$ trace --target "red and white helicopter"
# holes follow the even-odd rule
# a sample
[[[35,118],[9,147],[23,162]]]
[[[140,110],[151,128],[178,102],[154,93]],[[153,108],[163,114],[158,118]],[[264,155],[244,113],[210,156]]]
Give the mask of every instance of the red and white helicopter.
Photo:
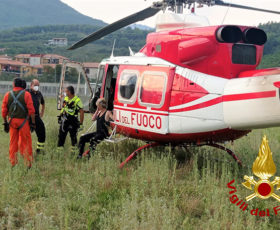
[[[225,150],[241,164],[235,153],[219,144],[240,138],[247,134],[253,129],[280,126],[280,68],[264,69],[256,69],[261,62],[264,45],[267,40],[266,33],[262,30],[254,27],[230,25],[210,26],[206,19],[193,13],[187,15],[182,13],[185,6],[191,7],[195,4],[211,6],[215,5],[232,7],[280,14],[279,12],[226,3],[219,0],[165,0],[155,3],[150,7],[107,26],[76,43],[68,49],[73,50],[103,37],[119,29],[152,16],[163,10],[163,13],[158,15],[155,32],[148,34],[146,44],[138,53],[125,57],[113,57],[103,60],[100,65],[95,90],[96,97],[104,97],[108,102],[108,107],[114,111],[116,131],[126,136],[147,141],[148,144],[138,149],[122,163],[121,167],[136,155],[139,150],[161,144],[181,145],[212,146]]]

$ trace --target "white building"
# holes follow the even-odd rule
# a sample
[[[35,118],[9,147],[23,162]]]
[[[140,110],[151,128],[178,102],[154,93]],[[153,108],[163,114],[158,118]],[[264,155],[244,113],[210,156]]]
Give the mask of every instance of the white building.
[[[96,80],[98,71],[99,63],[90,62],[86,62],[82,64],[84,65],[83,66],[87,75],[90,80],[91,81],[92,81]]]
[[[41,55],[31,55],[29,60],[29,64],[32,66],[36,66],[41,64]]]
[[[68,39],[66,38],[53,38],[53,39],[48,41],[48,45],[57,46],[67,46],[68,44]]]

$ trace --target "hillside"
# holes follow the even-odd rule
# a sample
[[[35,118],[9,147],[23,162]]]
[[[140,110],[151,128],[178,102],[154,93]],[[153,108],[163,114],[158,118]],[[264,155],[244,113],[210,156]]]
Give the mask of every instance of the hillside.
[[[0,30],[26,26],[45,25],[49,25],[56,24],[54,25],[69,24],[89,24],[99,26],[106,25],[102,21],[91,18],[80,13],[69,6],[63,3],[59,0],[0,0]]]
[[[262,61],[261,68],[274,67],[280,66],[280,23],[274,23],[273,22],[269,23],[260,25],[260,29],[261,28],[266,32],[268,36],[268,40],[266,44],[265,43],[264,53],[264,57]]]
[[[13,55],[21,53],[55,53],[66,56],[77,61],[99,61],[111,54],[112,47],[114,39],[116,39],[116,44],[115,55],[129,55],[128,47],[130,46],[134,51],[137,51],[143,47],[145,43],[146,35],[150,32],[137,29],[128,28],[120,30],[94,43],[73,51],[68,51],[66,47],[51,47],[45,45],[48,40],[57,37],[67,37],[70,44],[74,43],[92,32],[100,28],[92,25],[57,25],[53,26],[39,26],[16,29],[4,31],[0,34],[0,48],[8,48],[5,52],[9,55]]]

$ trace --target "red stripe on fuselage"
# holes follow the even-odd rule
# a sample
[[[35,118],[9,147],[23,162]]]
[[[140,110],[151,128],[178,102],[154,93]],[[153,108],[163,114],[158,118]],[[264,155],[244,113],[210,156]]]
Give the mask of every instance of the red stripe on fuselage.
[[[242,94],[224,95],[223,97],[223,101],[227,102],[232,101],[246,100],[255,99],[260,99],[265,98],[276,97],[276,91],[274,90],[270,91],[261,92],[249,93]]]
[[[223,102],[240,101],[245,100],[260,99],[267,98],[276,97],[276,91],[274,90],[272,91],[259,92],[251,93],[237,94],[227,95],[221,96],[211,100],[187,107],[178,109],[170,110],[170,112],[174,113],[179,112],[183,112],[195,110],[204,108],[218,104]]]
[[[212,99],[208,101],[200,103],[196,105],[194,105],[187,107],[178,109],[170,110],[170,112],[182,112],[195,110],[204,108],[215,105],[221,103],[223,99],[222,96],[220,97],[218,97],[214,99]]]

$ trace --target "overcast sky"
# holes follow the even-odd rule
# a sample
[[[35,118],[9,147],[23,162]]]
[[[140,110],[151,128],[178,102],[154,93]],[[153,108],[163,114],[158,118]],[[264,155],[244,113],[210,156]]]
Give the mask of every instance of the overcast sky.
[[[60,0],[78,11],[84,14],[94,18],[100,19],[108,23],[111,23],[124,17],[141,10],[151,5],[154,0],[146,0],[148,1],[140,0]],[[201,9],[197,9],[196,13],[200,15],[206,16],[209,20],[211,25],[221,24],[225,16],[224,24],[258,25],[260,23],[264,23],[270,21],[275,21],[280,22],[280,15],[265,13],[258,12],[246,10],[242,10],[225,7],[210,7],[210,9],[206,6]],[[280,11],[280,0],[229,0],[224,2],[229,2],[251,6],[259,8],[276,10]],[[138,23],[140,24],[147,25],[154,28],[155,17],[146,20]]]

